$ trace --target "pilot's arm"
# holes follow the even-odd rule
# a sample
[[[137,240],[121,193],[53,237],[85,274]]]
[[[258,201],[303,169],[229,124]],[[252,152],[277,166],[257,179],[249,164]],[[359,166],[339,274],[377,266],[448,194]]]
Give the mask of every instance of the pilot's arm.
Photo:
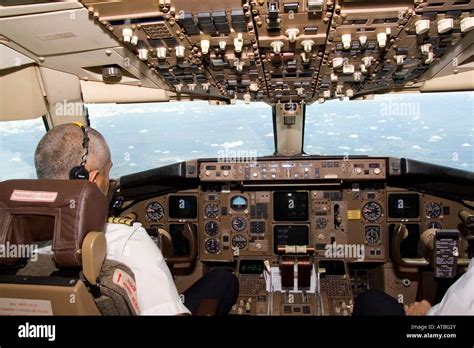
[[[137,287],[137,295],[140,312],[140,315],[169,315],[190,314],[189,310],[185,307],[181,301],[173,279],[168,267],[160,250],[156,245],[140,223],[135,223],[131,226],[118,223],[108,223],[105,234],[107,241],[107,259],[114,260],[123,263],[133,271]]]
[[[470,263],[467,271],[448,289],[440,303],[434,306],[428,311],[427,315],[474,315],[474,258]]]

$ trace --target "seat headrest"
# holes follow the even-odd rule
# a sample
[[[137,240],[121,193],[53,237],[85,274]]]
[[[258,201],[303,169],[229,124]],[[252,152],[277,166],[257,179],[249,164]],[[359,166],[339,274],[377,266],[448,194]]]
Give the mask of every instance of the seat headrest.
[[[100,190],[96,184],[83,180],[8,180],[0,183],[0,245],[32,245],[40,241],[52,240],[52,249],[57,266],[61,268],[74,268],[82,266],[81,247],[86,234],[91,231],[104,232],[108,211],[108,206],[106,197]],[[0,264],[12,264],[19,258],[0,258]]]

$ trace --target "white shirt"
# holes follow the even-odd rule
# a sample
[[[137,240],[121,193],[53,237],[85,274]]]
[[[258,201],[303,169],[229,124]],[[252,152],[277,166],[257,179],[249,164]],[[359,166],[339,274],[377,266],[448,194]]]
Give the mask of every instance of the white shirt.
[[[441,302],[434,306],[428,311],[427,315],[474,315],[474,259],[472,259],[466,272],[453,284],[449,288],[445,294]]]
[[[105,235],[107,242],[107,252],[106,259],[116,261],[124,264],[130,268],[134,274],[136,285],[139,310],[139,315],[176,315],[190,312],[181,301],[172,276],[168,267],[160,250],[140,223],[136,223],[132,226],[108,223],[106,227]],[[51,243],[47,246],[36,250],[39,253],[51,253]]]

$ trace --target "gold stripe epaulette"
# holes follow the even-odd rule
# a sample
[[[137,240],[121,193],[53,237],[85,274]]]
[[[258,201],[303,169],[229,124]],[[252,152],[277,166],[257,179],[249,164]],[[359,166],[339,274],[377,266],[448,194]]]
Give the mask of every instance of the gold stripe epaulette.
[[[133,226],[133,222],[134,224],[136,221],[136,220],[126,217],[113,217],[113,216],[108,218],[108,223],[119,224],[124,224],[129,226]]]

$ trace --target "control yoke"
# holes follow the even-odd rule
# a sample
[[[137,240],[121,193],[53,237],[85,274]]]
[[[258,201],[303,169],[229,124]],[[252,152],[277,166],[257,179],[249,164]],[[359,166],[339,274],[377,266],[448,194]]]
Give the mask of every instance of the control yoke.
[[[405,267],[426,267],[430,266],[435,268],[436,277],[443,278],[450,278],[455,276],[455,270],[457,266],[468,266],[470,259],[459,258],[460,253],[459,248],[460,234],[458,230],[445,230],[429,229],[423,232],[420,238],[418,250],[422,256],[418,258],[406,258],[402,257],[401,243],[407,238],[409,234],[407,227],[403,223],[398,223],[395,228],[392,245],[392,254],[395,261],[398,265]]]

